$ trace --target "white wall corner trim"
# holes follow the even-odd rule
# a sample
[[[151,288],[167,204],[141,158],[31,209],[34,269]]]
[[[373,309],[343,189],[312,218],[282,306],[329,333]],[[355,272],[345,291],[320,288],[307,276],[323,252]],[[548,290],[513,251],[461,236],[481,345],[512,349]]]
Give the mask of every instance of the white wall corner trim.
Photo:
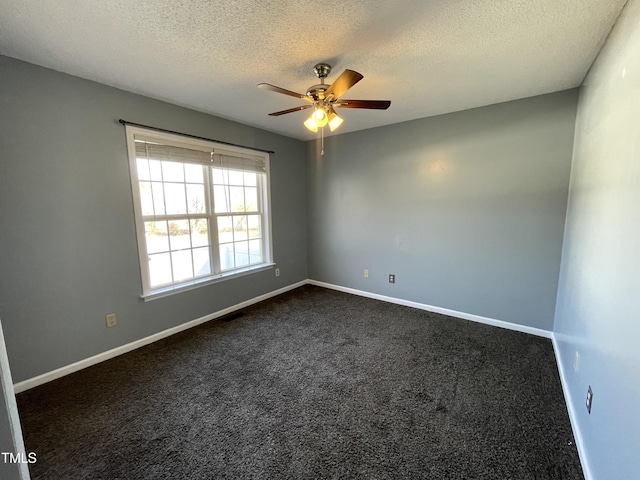
[[[577,417],[573,404],[569,388],[567,387],[566,374],[560,355],[560,351],[554,334],[552,337],[552,342],[558,368],[560,379],[572,429],[585,480],[595,480],[590,470],[589,464],[587,460],[587,453],[584,449],[584,443],[582,440],[582,436]]]
[[[0,321],[0,393],[3,397],[6,410],[13,443],[13,452],[22,456],[22,458],[27,458],[27,452],[26,452],[14,390],[11,384],[11,375],[2,326]],[[16,467],[20,480],[29,480],[30,476],[27,463],[21,463]]]
[[[304,280],[287,286],[231,306],[221,310],[187,322],[135,341],[71,364],[37,376],[14,384],[15,393],[19,393],[54,380],[91,366],[121,355],[175,334],[228,314],[299,287],[304,285],[308,282]]]
[[[309,279],[307,283],[318,286],[387,302],[419,309],[485,324],[498,327],[530,334],[546,338],[552,339],[552,332],[547,330],[537,328],[489,318],[473,314],[466,313],[411,301],[393,297],[386,296],[369,292],[331,284]]]

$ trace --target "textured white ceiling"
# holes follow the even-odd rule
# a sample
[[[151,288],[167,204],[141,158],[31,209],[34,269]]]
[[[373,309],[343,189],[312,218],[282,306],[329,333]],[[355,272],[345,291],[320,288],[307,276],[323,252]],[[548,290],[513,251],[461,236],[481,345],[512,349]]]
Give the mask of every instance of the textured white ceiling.
[[[320,61],[334,66],[328,83],[347,67],[365,76],[344,98],[392,100],[391,108],[385,111],[345,109],[339,110],[345,121],[336,134],[476,107],[579,86],[627,0],[359,0],[327,0],[320,2],[285,0],[3,0],[0,4],[0,53],[67,73],[301,139],[316,137],[301,125],[308,114],[301,112],[270,118],[266,114],[304,104],[295,98],[255,88],[261,81],[303,93],[318,81],[311,68]]]

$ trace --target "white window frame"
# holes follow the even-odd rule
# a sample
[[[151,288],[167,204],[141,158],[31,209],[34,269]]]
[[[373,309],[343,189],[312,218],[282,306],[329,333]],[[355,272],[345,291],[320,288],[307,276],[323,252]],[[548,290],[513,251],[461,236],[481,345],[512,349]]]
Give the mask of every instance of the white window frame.
[[[268,269],[274,267],[272,242],[269,153],[178,135],[130,125],[125,125],[131,180],[142,287],[141,297],[146,300],[162,297],[183,291]],[[262,250],[264,254],[262,263],[221,271],[218,235],[217,218],[225,214],[215,212],[212,183],[212,175],[213,165],[205,169],[205,181],[206,213],[198,217],[207,217],[209,237],[209,256],[212,273],[206,276],[182,281],[177,281],[158,287],[151,287],[145,228],[145,221],[149,221],[149,216],[143,215],[137,163],[136,140],[141,140],[158,144],[222,154],[237,158],[260,158],[264,161],[265,169],[264,181],[258,187],[258,209],[262,217]],[[191,214],[187,213],[183,218],[188,219]]]

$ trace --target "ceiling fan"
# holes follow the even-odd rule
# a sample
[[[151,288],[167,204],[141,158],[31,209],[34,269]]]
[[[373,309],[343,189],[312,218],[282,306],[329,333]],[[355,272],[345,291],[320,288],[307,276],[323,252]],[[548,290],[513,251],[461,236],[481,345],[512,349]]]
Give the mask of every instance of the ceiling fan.
[[[260,83],[257,87],[291,96],[307,101],[308,104],[276,112],[270,113],[269,116],[278,116],[306,109],[313,109],[313,114],[303,123],[309,130],[316,132],[328,124],[332,132],[341,125],[343,121],[336,113],[335,108],[353,108],[386,110],[390,106],[391,102],[387,100],[347,100],[340,97],[364,77],[360,73],[347,69],[331,84],[325,84],[325,78],[331,73],[331,66],[325,63],[319,63],[314,66],[314,72],[320,80],[320,84],[312,85],[305,94],[298,93],[266,83]]]

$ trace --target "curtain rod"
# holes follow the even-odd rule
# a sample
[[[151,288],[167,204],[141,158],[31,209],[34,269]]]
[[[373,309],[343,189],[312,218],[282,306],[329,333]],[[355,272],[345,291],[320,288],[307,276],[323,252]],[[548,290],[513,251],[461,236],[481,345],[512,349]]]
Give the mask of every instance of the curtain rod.
[[[243,148],[247,149],[271,154],[275,154],[275,152],[271,150],[266,150],[253,147],[249,147],[241,145],[223,141],[208,138],[179,132],[146,125],[119,119],[119,123],[123,125],[128,125],[140,127],[149,129],[165,133],[169,133],[196,139],[214,142],[216,143]]]

